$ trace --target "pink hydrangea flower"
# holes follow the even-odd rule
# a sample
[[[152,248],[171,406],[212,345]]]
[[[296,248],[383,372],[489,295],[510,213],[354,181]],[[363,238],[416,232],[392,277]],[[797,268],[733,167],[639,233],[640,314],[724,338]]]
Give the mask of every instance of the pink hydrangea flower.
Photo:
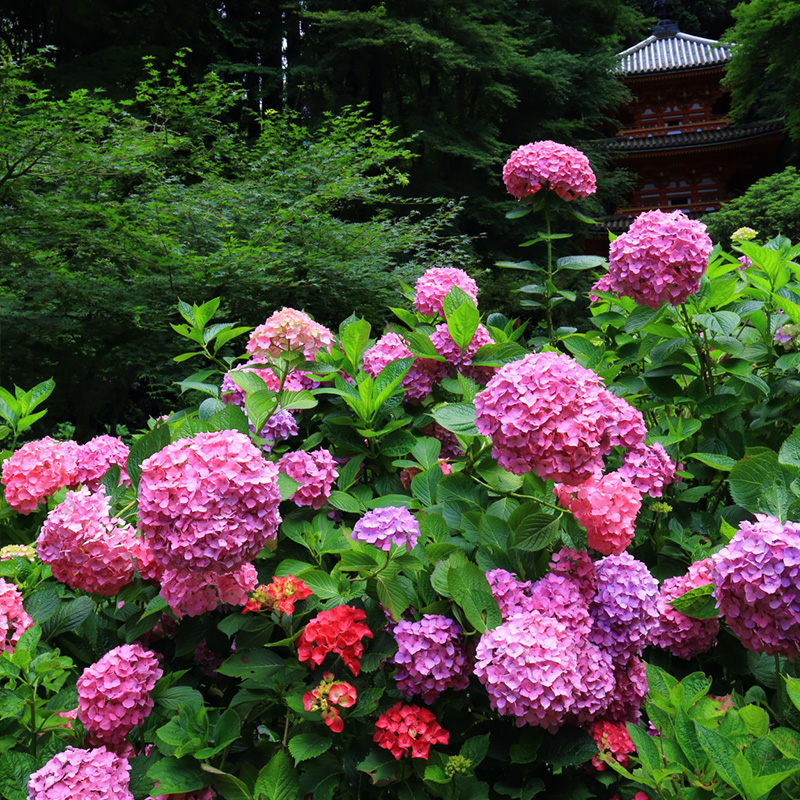
[[[402,620],[397,623],[393,632],[398,649],[392,660],[397,667],[395,678],[399,690],[408,698],[418,694],[426,704],[430,704],[447,688],[466,689],[469,684],[469,654],[459,625],[453,620],[441,615],[425,614],[419,622]]]
[[[278,467],[264,459],[248,437],[236,431],[225,430],[198,434],[172,443],[142,463],[139,496],[139,523],[157,563],[166,568],[179,571],[229,571],[252,559],[278,534],[280,493],[277,484]]]
[[[614,687],[606,709],[602,714],[603,718],[611,722],[634,723],[638,722],[641,716],[641,708],[648,691],[648,686],[645,663],[636,655],[614,661]]]
[[[135,800],[129,788],[130,768],[127,759],[121,758],[103,747],[92,749],[81,749],[68,746],[64,751],[55,755],[42,767],[31,775],[27,784],[28,800],[101,800]]]
[[[306,360],[312,360],[320,350],[330,348],[334,342],[334,337],[330,330],[312,320],[308,313],[285,307],[270,316],[265,323],[255,329],[251,334],[246,351],[256,360],[268,357],[278,357],[287,352],[302,352]]]
[[[588,546],[605,555],[618,554],[624,551],[632,541],[635,531],[635,521],[641,506],[641,493],[617,472],[591,479],[575,487],[557,484],[554,490],[560,502],[572,512],[578,522],[586,528]]]
[[[402,382],[406,399],[412,402],[418,401],[430,395],[434,385],[448,374],[447,364],[428,358],[415,358]],[[400,335],[392,332],[383,335],[371,348],[365,351],[363,361],[364,372],[376,378],[387,365],[401,359],[410,358],[414,356]]]
[[[0,578],[0,652],[8,651],[12,653],[23,632],[33,625],[33,621],[23,608],[23,598],[16,586]]]
[[[382,550],[389,551],[394,544],[409,551],[414,547],[420,534],[419,526],[416,519],[405,507],[381,507],[369,511],[355,523],[351,537],[354,540],[372,544]]]
[[[568,577],[587,602],[591,601],[595,596],[596,592],[597,580],[593,562],[585,550],[578,551],[567,548],[563,548],[553,554],[549,566],[550,572]]]
[[[512,152],[503,169],[503,179],[509,193],[521,201],[542,189],[554,191],[561,198],[568,201],[589,196],[596,191],[596,179],[585,154],[574,148],[548,140],[523,145]]]
[[[687,660],[710,649],[716,642],[720,624],[718,618],[697,619],[686,616],[672,607],[670,602],[693,589],[713,583],[712,575],[713,563],[712,559],[705,559],[691,565],[685,575],[668,579],[663,582],[657,602],[657,608],[659,616],[651,635],[651,643],[660,648],[668,650],[674,655]]]
[[[793,658],[800,655],[800,523],[792,522],[781,523],[777,518],[758,513],[754,522],[742,522],[728,545],[713,556],[712,578],[715,585],[714,596],[727,624],[747,648],[756,652]]]
[[[119,438],[108,435],[102,435],[94,438],[77,448],[77,462],[74,482],[81,484],[93,491],[98,489],[105,474],[112,466],[116,465],[120,467],[121,474],[120,479],[121,484],[130,485],[130,480],[126,471],[126,465],[130,450],[126,444]]]
[[[498,604],[504,622],[512,617],[529,611],[531,607],[531,597],[532,583],[528,581],[521,581],[514,574],[499,568],[486,572],[486,577],[495,600]]]
[[[478,287],[475,281],[464,271],[456,268],[430,268],[416,281],[414,305],[420,313],[430,316],[444,316],[443,305],[444,298],[456,286],[463,291],[477,304]]]
[[[518,475],[535,469],[537,475],[571,485],[576,485],[601,474],[604,468],[603,457],[616,446],[633,447],[644,441],[645,429],[641,414],[626,402],[607,391],[597,375],[563,354],[548,352],[531,354],[501,367],[475,399],[477,429],[492,439],[494,456],[502,467]]]
[[[62,442],[46,437],[40,440],[26,443],[3,463],[1,480],[5,490],[5,497],[8,505],[20,514],[26,515],[35,511],[41,501],[53,495],[60,489],[75,483],[76,461],[78,445],[74,442]]]
[[[443,356],[450,365],[478,383],[485,384],[496,371],[494,367],[472,366],[472,359],[480,348],[487,344],[493,344],[494,341],[485,326],[479,325],[471,342],[463,351],[456,344],[451,337],[446,323],[442,323],[436,327],[435,331],[430,338],[439,355]]]
[[[654,210],[640,214],[627,231],[610,244],[608,282],[612,292],[630,297],[640,304],[656,308],[664,301],[676,306],[684,303],[689,296],[699,291],[701,279],[707,268],[712,245],[703,223],[690,219],[680,211],[670,213]]]
[[[326,504],[331,492],[333,484],[338,476],[335,459],[327,449],[319,449],[311,452],[299,451],[287,453],[278,461],[277,466],[279,471],[301,484],[290,499],[298,506],[310,506],[315,509],[319,509]]]
[[[67,494],[64,501],[49,513],[41,529],[37,542],[37,553],[43,562],[50,565],[55,578],[72,588],[104,595],[114,595],[132,579],[135,569],[133,558],[137,546],[134,529],[121,519],[110,516],[110,505],[103,489],[93,494],[85,487]]]
[[[661,497],[665,486],[674,482],[677,465],[671,459],[664,448],[659,442],[649,446],[640,445],[629,450],[624,457],[623,464],[616,474],[626,479],[643,494],[648,494],[653,497]]]
[[[136,643],[122,645],[111,650],[95,663],[86,668],[77,682],[79,718],[87,730],[103,743],[111,745],[122,742],[132,728],[148,717],[153,708],[152,691],[163,672],[159,666],[156,654]]]
[[[161,576],[161,595],[167,602],[174,614],[180,618],[184,615],[192,617],[213,611],[221,604],[244,606],[247,602],[249,593],[254,590],[258,582],[257,569],[250,563],[244,563],[231,570],[190,572],[185,569],[174,570],[166,569]]]

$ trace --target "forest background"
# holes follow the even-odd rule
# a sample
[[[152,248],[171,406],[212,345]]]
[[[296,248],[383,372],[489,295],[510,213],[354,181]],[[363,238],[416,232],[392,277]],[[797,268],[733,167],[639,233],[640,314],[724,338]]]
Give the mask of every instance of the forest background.
[[[168,405],[181,369],[170,361],[181,345],[169,327],[178,298],[191,303],[221,295],[227,316],[253,326],[284,304],[302,308],[329,325],[355,311],[380,326],[384,310],[424,269],[447,264],[467,269],[480,281],[482,309],[526,317],[517,300],[518,275],[494,267],[496,260],[518,257],[523,225],[505,219],[512,202],[497,176],[509,152],[519,144],[547,138],[582,147],[591,157],[603,194],[583,209],[593,215],[612,207],[630,180],[603,154],[602,137],[614,134],[614,114],[627,95],[613,73],[615,53],[647,35],[654,24],[650,0],[488,1],[282,2],[33,0],[3,4],[0,25],[0,385],[29,386],[51,376],[57,381],[47,422],[75,425],[78,440],[124,425],[133,429]],[[729,74],[733,116],[740,120],[786,116],[789,137],[769,189],[760,188],[718,223],[717,237],[743,222],[793,236],[792,203],[777,203],[779,219],[764,218],[764,195],[773,198],[797,189],[798,114],[793,59],[800,22],[800,1],[674,1],[670,14],[685,32],[739,43]]]

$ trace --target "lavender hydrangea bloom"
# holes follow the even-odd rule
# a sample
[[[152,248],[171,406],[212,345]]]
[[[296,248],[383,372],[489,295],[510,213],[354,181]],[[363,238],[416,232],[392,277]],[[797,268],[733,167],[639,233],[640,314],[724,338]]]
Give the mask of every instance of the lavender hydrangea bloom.
[[[419,526],[413,515],[406,509],[402,507],[386,507],[374,509],[368,512],[355,524],[351,538],[357,541],[373,544],[380,549],[387,551],[391,549],[392,544],[405,547],[408,552],[414,547],[420,534]]]
[[[298,433],[298,423],[292,412],[284,409],[276,412],[267,420],[260,434],[261,439],[268,440],[262,445],[262,449],[266,452],[270,452],[276,443],[290,438]],[[254,431],[252,424],[249,428]]]
[[[402,620],[393,628],[398,650],[393,659],[398,668],[395,677],[399,690],[408,697],[421,694],[424,703],[431,704],[446,688],[465,689],[469,683],[469,658],[462,635],[462,628],[453,620],[441,615],[426,615],[418,622]]]
[[[755,522],[742,522],[729,544],[714,556],[711,576],[715,585],[714,595],[727,624],[747,648],[761,653],[794,657],[800,654],[800,523],[782,523],[775,517],[757,513]]]
[[[590,635],[591,641],[610,653],[615,660],[640,653],[649,640],[650,633],[658,618],[657,604],[658,585],[644,564],[624,552],[618,555],[607,556],[596,563],[597,589],[596,594],[590,605],[590,612],[594,622]]]

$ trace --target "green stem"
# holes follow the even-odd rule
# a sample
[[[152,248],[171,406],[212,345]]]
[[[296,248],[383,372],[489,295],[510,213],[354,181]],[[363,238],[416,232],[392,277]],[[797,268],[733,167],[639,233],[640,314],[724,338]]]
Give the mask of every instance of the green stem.
[[[32,754],[36,759],[38,747],[38,733],[37,726],[36,703],[36,682],[29,684],[31,693],[31,707],[30,711],[31,717],[31,746]]]
[[[374,578],[388,567],[391,560],[391,549],[386,552],[386,557],[385,561],[383,565],[377,568],[367,575],[359,578],[357,579],[367,581]]]

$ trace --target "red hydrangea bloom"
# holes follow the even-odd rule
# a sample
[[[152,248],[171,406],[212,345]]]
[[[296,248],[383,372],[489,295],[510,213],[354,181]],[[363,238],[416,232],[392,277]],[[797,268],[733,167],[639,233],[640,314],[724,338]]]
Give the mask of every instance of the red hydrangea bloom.
[[[604,468],[603,457],[616,446],[633,447],[644,441],[645,429],[641,413],[604,388],[600,377],[564,354],[548,352],[531,354],[501,367],[475,399],[477,429],[492,439],[494,456],[502,467],[518,475],[533,470],[542,478],[550,478],[568,485],[576,485],[601,474]]]
[[[73,442],[62,442],[46,437],[40,440],[26,443],[3,463],[1,480],[5,490],[5,498],[9,506],[19,513],[25,515],[35,511],[41,501],[53,495],[60,489],[75,484],[77,444]]]
[[[247,436],[235,431],[226,430],[199,434],[176,441],[142,462],[139,495],[139,525],[150,545],[154,559],[163,567],[174,570],[201,570],[229,571],[254,558],[268,542],[275,538],[280,520],[278,509],[280,494],[277,484],[277,466],[265,460]]]
[[[586,528],[588,546],[605,555],[618,554],[624,551],[632,540],[635,532],[635,520],[641,507],[641,493],[617,472],[591,479],[575,487],[557,484],[554,490],[560,502],[572,512],[578,522]]]
[[[629,735],[625,724],[610,722],[606,720],[600,720],[592,723],[589,727],[589,732],[601,752],[610,755],[623,766],[627,766],[629,754],[635,752],[635,748]],[[591,760],[592,765],[599,771],[605,770],[606,763],[596,754]]]
[[[339,655],[355,676],[359,675],[361,666],[360,661],[364,648],[362,638],[373,638],[373,634],[367,625],[362,622],[366,617],[365,611],[344,605],[322,611],[308,623],[297,639],[298,658],[301,662],[309,661],[312,669],[321,664],[329,652]]]
[[[161,580],[161,596],[166,600],[174,614],[180,618],[184,615],[192,617],[215,610],[220,604],[225,604],[242,606],[248,602],[248,595],[256,586],[258,577],[255,567],[248,562],[228,571],[216,571],[210,570],[194,572],[183,570],[164,570]]]
[[[20,637],[27,629],[33,625],[33,621],[23,608],[23,598],[16,586],[0,578],[0,652],[7,651],[13,651]]]
[[[434,385],[448,374],[447,364],[428,358],[415,358],[402,382],[406,399],[412,402],[418,401],[430,395]],[[401,359],[414,357],[407,345],[399,334],[391,332],[384,335],[370,348],[365,351],[363,361],[364,372],[376,378],[387,365]]]
[[[102,435],[94,438],[77,448],[77,462],[74,482],[81,484],[93,491],[99,489],[103,476],[114,465],[120,466],[120,484],[130,485],[130,480],[126,471],[126,465],[130,450],[126,444],[119,438],[108,435]]]
[[[671,459],[664,448],[660,443],[655,443],[651,446],[642,445],[631,449],[625,454],[621,468],[617,471],[618,475],[626,479],[643,494],[648,494],[653,497],[661,497],[663,493],[663,488],[674,481],[677,465]]]
[[[410,551],[416,544],[420,534],[419,524],[415,518],[406,508],[388,506],[370,510],[355,523],[351,536],[353,540],[372,544],[381,550],[389,551],[393,544]]]
[[[285,307],[280,311],[276,311],[266,321],[252,331],[246,350],[255,360],[280,356],[286,352],[302,352],[306,360],[312,360],[320,350],[330,348],[335,341],[332,332],[324,326],[313,321],[309,315],[295,309]]]
[[[792,522],[781,523],[777,518],[758,513],[754,522],[742,522],[728,545],[713,556],[712,578],[715,585],[714,596],[727,624],[747,648],[756,652],[793,658],[800,655],[800,523]]]
[[[115,594],[132,579],[135,568],[133,556],[137,546],[134,529],[121,519],[111,517],[109,500],[101,487],[100,492],[92,493],[86,488],[68,493],[64,501],[49,513],[41,529],[37,542],[37,553],[43,562],[50,565],[55,578],[73,588],[104,595]]]
[[[327,449],[319,449],[311,452],[299,451],[290,452],[281,457],[277,464],[278,470],[300,484],[291,499],[297,506],[309,506],[315,509],[321,508],[326,504],[329,497],[334,483],[338,476],[335,459]]]
[[[55,755],[42,767],[31,775],[27,784],[28,800],[105,800],[135,800],[129,788],[130,768],[127,759],[121,758],[103,747],[92,749],[81,749],[68,746],[64,751]]]
[[[465,272],[458,268],[430,268],[416,281],[414,305],[420,313],[430,316],[444,316],[443,305],[444,299],[453,288],[457,287],[466,293],[477,304],[478,288],[476,282]]]
[[[689,296],[697,293],[700,288],[700,281],[707,268],[712,245],[704,224],[689,218],[680,211],[667,213],[657,209],[639,214],[628,230],[610,244],[608,280],[605,285],[607,291],[630,297],[640,304],[656,308],[663,302],[668,302],[674,306],[684,303]]]
[[[574,148],[548,140],[523,145],[512,152],[503,169],[503,179],[509,193],[519,200],[533,195],[541,189],[554,191],[561,198],[568,201],[589,196],[596,191],[596,179],[585,154]]]
[[[447,688],[464,689],[469,686],[469,654],[459,625],[453,620],[441,615],[425,614],[419,622],[401,620],[395,625],[393,634],[399,648],[392,660],[397,667],[395,678],[398,688],[407,697],[421,695],[424,702],[429,705]]]
[[[152,690],[163,672],[159,666],[156,654],[135,643],[114,648],[94,664],[86,668],[77,682],[79,717],[85,728],[104,744],[112,745],[122,742],[133,727],[143,721],[153,710]]]
[[[267,609],[275,610],[287,615],[293,614],[295,603],[312,596],[313,592],[302,580],[294,576],[275,576],[269,585],[261,585],[257,587],[250,599],[245,605],[242,613]]]
[[[450,734],[440,726],[435,717],[428,709],[412,705],[404,705],[398,702],[379,717],[376,723],[376,730],[373,739],[379,746],[390,751],[397,760],[406,756],[428,759],[430,746],[437,744],[448,744]]]
[[[303,702],[305,710],[311,712],[316,711],[320,712],[326,724],[333,732],[338,733],[343,730],[343,721],[336,707],[347,708],[351,707],[357,702],[357,693],[355,687],[348,683],[335,680],[333,673],[328,672],[323,674],[323,681],[313,690],[303,695]]]
[[[469,345],[462,351],[451,337],[446,322],[437,326],[430,338],[438,354],[444,357],[450,365],[468,377],[484,385],[496,371],[494,367],[472,366],[472,359],[479,349],[488,343],[493,345],[494,341],[485,326],[479,325]]]

